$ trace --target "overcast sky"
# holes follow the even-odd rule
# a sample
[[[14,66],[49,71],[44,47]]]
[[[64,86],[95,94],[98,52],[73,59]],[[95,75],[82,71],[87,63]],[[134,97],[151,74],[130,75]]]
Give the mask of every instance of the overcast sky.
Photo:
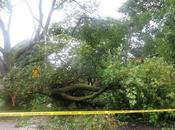
[[[33,20],[27,7],[25,3],[21,1],[24,1],[22,0],[13,0],[14,4],[13,15],[12,19],[11,34],[12,45],[14,45],[22,40],[27,39],[25,38],[30,38],[32,35],[34,27]],[[117,12],[118,8],[127,0],[97,0],[99,3],[98,11],[98,15],[106,17],[120,18],[121,15]],[[37,0],[28,0],[32,6],[32,8],[37,8],[37,6],[36,1],[39,1]],[[61,12],[58,12],[54,14],[53,19],[54,21],[54,19],[59,17],[60,19],[64,17],[61,14]],[[43,3],[44,5],[43,9],[47,14],[47,10],[49,10],[44,8],[50,7],[47,3]],[[1,37],[0,39],[2,39]]]

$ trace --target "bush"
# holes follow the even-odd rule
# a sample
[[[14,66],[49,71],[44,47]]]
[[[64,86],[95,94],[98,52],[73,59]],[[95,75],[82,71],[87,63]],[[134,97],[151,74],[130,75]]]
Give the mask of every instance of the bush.
[[[129,103],[130,108],[143,109],[173,108],[175,105],[175,81],[174,81],[171,73],[175,71],[172,65],[167,64],[163,59],[159,58],[151,58],[153,59],[148,59],[142,64],[132,67],[131,67],[126,70],[121,70],[120,77],[121,80],[120,83],[122,86],[126,95],[126,99]],[[127,73],[124,72],[127,71]]]
[[[31,100],[29,105],[31,110],[34,111],[47,111],[55,109],[54,108],[52,101],[52,99],[46,96],[43,96],[36,94],[32,100]]]
[[[144,63],[134,64],[130,62],[129,62],[127,66],[121,66],[118,61],[114,62],[113,64],[109,64],[104,71],[103,75],[102,75],[104,79],[106,84],[112,84],[113,88],[111,92],[115,99],[111,105],[115,109],[157,109],[174,108],[175,106],[175,81],[173,75],[172,75],[175,70],[172,65],[167,63],[161,58],[152,58],[144,60]],[[153,124],[157,124],[160,120],[165,119],[174,120],[175,114],[159,113],[151,113],[149,114],[144,114],[144,118],[148,121]]]

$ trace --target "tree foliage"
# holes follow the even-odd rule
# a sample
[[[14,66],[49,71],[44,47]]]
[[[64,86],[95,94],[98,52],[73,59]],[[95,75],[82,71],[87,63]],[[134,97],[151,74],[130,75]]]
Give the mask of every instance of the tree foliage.
[[[42,9],[42,0],[39,0],[38,13],[39,11],[39,20],[38,27],[33,38],[20,43],[15,47],[11,48],[11,44],[8,29],[0,17],[0,26],[4,39],[4,48],[0,49],[3,55],[0,60],[0,67],[5,85],[5,92],[10,95],[16,95],[18,100],[18,106],[25,98],[26,103],[33,104],[37,95],[45,95],[57,102],[63,101],[69,104],[76,102],[80,103],[81,107],[85,103],[91,104],[91,106],[102,104],[101,108],[116,109],[153,109],[174,108],[175,104],[175,70],[174,65],[175,61],[174,30],[174,0],[129,0],[121,7],[120,11],[125,15],[125,19],[119,20],[108,18],[90,17],[89,13],[85,14],[90,5],[82,6],[80,2],[74,1],[61,1],[61,3],[55,0],[52,1],[51,7],[45,24],[43,20]],[[75,2],[82,11],[83,8],[85,12],[79,12],[74,18],[77,23],[66,27],[59,23],[55,23],[50,26],[51,17],[53,12],[60,4],[61,8],[67,2]],[[152,123],[157,123],[160,121],[168,119],[174,121],[174,113],[157,114],[137,115]],[[36,66],[40,72],[38,77],[32,77],[32,71]],[[6,8],[3,3],[1,9]]]

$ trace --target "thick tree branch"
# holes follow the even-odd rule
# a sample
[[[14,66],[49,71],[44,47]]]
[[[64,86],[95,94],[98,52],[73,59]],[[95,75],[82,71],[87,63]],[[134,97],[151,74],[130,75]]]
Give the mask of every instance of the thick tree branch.
[[[12,18],[12,12],[13,14],[11,2],[10,1],[8,7],[9,13],[9,17],[7,27],[7,32],[10,33],[11,24]],[[10,40],[10,37],[9,38]]]
[[[47,32],[49,24],[50,24],[51,19],[54,9],[55,3],[56,5],[56,0],[53,0],[52,3],[51,8],[48,15],[45,26],[43,28],[43,20],[42,5],[42,0],[40,0],[39,3],[39,11],[40,17],[38,27],[35,35],[33,40],[31,41],[30,45],[25,48],[22,49],[16,53],[16,58],[18,58],[26,52],[28,51],[43,38],[45,33]],[[41,31],[42,29],[42,33]]]
[[[42,5],[43,0],[39,0],[39,8],[38,6],[39,12],[39,20],[38,27],[36,31],[36,33],[34,37],[34,41],[39,41],[40,39],[40,33],[42,29],[43,19]]]
[[[47,19],[45,25],[41,34],[39,38],[42,39],[47,31],[49,26],[49,24],[51,20],[52,15],[54,11],[55,3],[56,5],[56,0],[53,0],[51,6]]]
[[[59,95],[63,97],[65,99],[72,101],[82,101],[86,100],[93,99],[105,91],[108,87],[105,87],[99,90],[99,91],[94,93],[90,95],[78,97],[72,96],[65,93],[59,93]]]
[[[64,91],[64,93],[69,91],[76,90],[86,90],[96,92],[101,88],[99,87],[97,87],[84,84],[74,84],[74,85],[61,88],[55,89],[57,90],[52,90],[53,93],[61,93],[59,92],[63,93]]]

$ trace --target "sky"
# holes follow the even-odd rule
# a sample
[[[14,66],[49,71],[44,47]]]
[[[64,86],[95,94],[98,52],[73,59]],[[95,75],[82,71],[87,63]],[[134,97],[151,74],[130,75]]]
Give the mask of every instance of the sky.
[[[31,38],[33,33],[34,28],[35,28],[32,17],[26,4],[23,0],[13,0],[13,14],[11,28],[11,36],[12,46],[13,46],[17,43],[25,39]],[[99,6],[97,10],[98,15],[105,17],[121,18],[120,17],[122,16],[117,11],[126,0],[97,0],[95,1],[99,2]],[[56,12],[53,14],[52,21],[56,21],[58,18],[61,19],[64,17],[62,12]],[[28,1],[34,11],[35,10],[37,9],[37,1],[39,0],[28,0]],[[48,4],[48,0],[42,0],[44,1],[43,6],[44,13],[48,14],[48,7],[51,7]],[[2,37],[0,37],[0,41],[2,41]],[[37,13],[36,16],[37,18]]]

